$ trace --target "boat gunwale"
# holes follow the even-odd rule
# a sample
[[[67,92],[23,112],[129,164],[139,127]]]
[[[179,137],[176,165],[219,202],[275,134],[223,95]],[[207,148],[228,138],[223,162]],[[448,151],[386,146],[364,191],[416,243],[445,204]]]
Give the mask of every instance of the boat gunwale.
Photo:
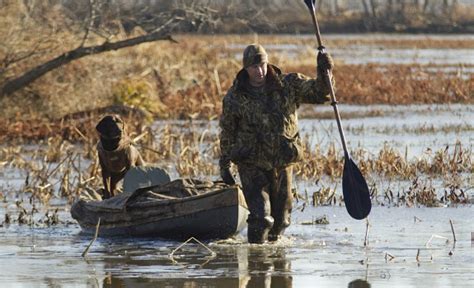
[[[199,200],[201,198],[213,197],[216,194],[227,192],[235,189],[237,193],[242,192],[241,188],[237,185],[233,185],[226,188],[219,189],[211,191],[205,193],[181,198],[169,199],[159,199],[142,203],[139,208],[145,208],[153,206],[159,206],[172,204],[176,204],[180,202],[186,202],[195,200]],[[122,213],[124,209],[122,208],[110,208],[98,205],[92,203],[99,203],[105,200],[91,200],[79,199],[73,205],[78,202],[86,204],[89,208],[95,208],[89,210],[101,211],[99,210],[106,211],[104,210],[114,211]],[[125,210],[127,210],[127,201],[137,192],[133,192],[125,201]],[[143,188],[138,189],[140,190],[144,190],[148,191],[160,185]],[[132,205],[128,208],[137,208]]]

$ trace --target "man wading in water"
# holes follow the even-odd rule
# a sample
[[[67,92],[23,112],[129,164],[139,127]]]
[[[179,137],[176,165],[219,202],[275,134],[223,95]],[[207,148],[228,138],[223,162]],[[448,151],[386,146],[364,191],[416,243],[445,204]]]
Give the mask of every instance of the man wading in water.
[[[324,71],[334,68],[332,58],[327,54],[318,53],[317,79],[313,79],[298,73],[283,74],[279,68],[268,63],[268,56],[262,45],[252,44],[245,49],[243,55],[243,67],[238,73],[232,85],[223,100],[223,112],[220,119],[221,132],[220,137],[221,156],[219,161],[221,177],[226,184],[235,184],[235,180],[230,171],[231,162],[237,165],[243,190],[250,213],[248,220],[248,243],[263,243],[268,240],[275,242],[290,224],[292,204],[292,165],[302,158],[301,140],[298,131],[297,116],[296,109],[303,103],[319,104],[329,101],[330,88],[324,83]]]

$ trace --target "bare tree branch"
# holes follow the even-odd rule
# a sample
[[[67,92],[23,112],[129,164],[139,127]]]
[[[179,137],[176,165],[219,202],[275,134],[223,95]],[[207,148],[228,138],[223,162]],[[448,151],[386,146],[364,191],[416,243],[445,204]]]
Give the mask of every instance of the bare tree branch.
[[[86,42],[90,32],[93,27],[93,26],[95,19],[96,15],[95,17],[96,4],[95,0],[89,0],[89,22],[87,25],[85,33],[80,45],[79,46],[79,47],[83,47],[85,43]]]
[[[41,55],[55,48],[50,45],[47,45],[47,40],[41,40],[31,45],[33,46],[31,49],[23,51],[13,51],[13,48],[8,51],[0,61],[0,76],[7,72],[13,65],[36,56]],[[6,49],[10,49],[7,46]]]
[[[101,45],[86,47],[79,47],[73,50],[67,52],[55,58],[32,69],[18,77],[5,83],[1,90],[0,96],[2,96],[10,94],[28,85],[48,72],[77,59],[90,55],[96,54],[128,47],[143,43],[161,40],[167,40],[176,43],[178,42],[169,35],[164,35],[160,33],[153,33],[113,43],[107,42]]]

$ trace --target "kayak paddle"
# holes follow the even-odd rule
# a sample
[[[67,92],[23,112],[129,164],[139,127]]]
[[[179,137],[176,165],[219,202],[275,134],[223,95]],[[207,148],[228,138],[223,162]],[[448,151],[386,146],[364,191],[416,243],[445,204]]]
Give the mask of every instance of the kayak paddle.
[[[345,159],[342,183],[345,206],[351,217],[358,220],[366,218],[369,214],[371,210],[371,202],[370,195],[367,183],[359,169],[352,159],[348,151],[346,144],[344,133],[342,128],[340,115],[338,109],[333,85],[331,79],[329,70],[326,70],[324,75],[326,83],[330,88],[331,104],[333,106],[341,139]],[[315,33],[319,47],[318,48],[319,52],[325,53],[325,48],[322,43],[321,36],[315,10],[315,0],[304,0],[305,3],[310,11],[314,25]]]

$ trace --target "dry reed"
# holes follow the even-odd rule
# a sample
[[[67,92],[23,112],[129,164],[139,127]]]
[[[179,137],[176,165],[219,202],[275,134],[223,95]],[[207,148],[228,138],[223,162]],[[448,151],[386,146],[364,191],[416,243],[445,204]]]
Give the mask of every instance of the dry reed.
[[[379,151],[369,153],[361,149],[357,149],[351,153],[369,182],[370,190],[374,203],[381,205],[416,207],[421,205],[431,207],[446,205],[455,205],[469,203],[466,184],[462,179],[461,174],[468,175],[474,171],[472,151],[459,143],[453,146],[410,159],[401,155],[395,148],[385,144]],[[93,137],[78,148],[67,142],[61,141],[55,136],[47,139],[32,149],[26,146],[9,144],[0,149],[1,169],[18,169],[26,174],[24,184],[19,190],[2,193],[5,202],[11,201],[11,192],[26,198],[28,202],[34,205],[47,205],[52,199],[59,198],[67,199],[70,204],[85,189],[93,189],[101,186],[100,173]],[[177,177],[200,177],[215,178],[218,173],[217,161],[219,153],[218,135],[201,123],[193,121],[179,125],[163,125],[153,134],[148,132],[141,136],[137,145],[148,162],[176,169]],[[303,161],[295,165],[296,181],[316,181],[316,190],[306,190],[303,196],[295,189],[294,194],[297,201],[302,200],[304,205],[320,206],[325,205],[342,205],[343,199],[338,190],[338,183],[342,173],[343,159],[341,151],[332,143],[325,150],[318,145],[312,147],[305,138]],[[19,214],[15,217],[6,217],[5,222],[16,222],[22,224],[31,224],[33,212],[27,210],[18,202]],[[396,191],[390,186],[381,192],[374,179],[385,181],[411,181],[409,186]],[[50,225],[59,224],[55,214],[45,216],[44,223]],[[433,185],[433,179],[444,179],[442,184]]]

